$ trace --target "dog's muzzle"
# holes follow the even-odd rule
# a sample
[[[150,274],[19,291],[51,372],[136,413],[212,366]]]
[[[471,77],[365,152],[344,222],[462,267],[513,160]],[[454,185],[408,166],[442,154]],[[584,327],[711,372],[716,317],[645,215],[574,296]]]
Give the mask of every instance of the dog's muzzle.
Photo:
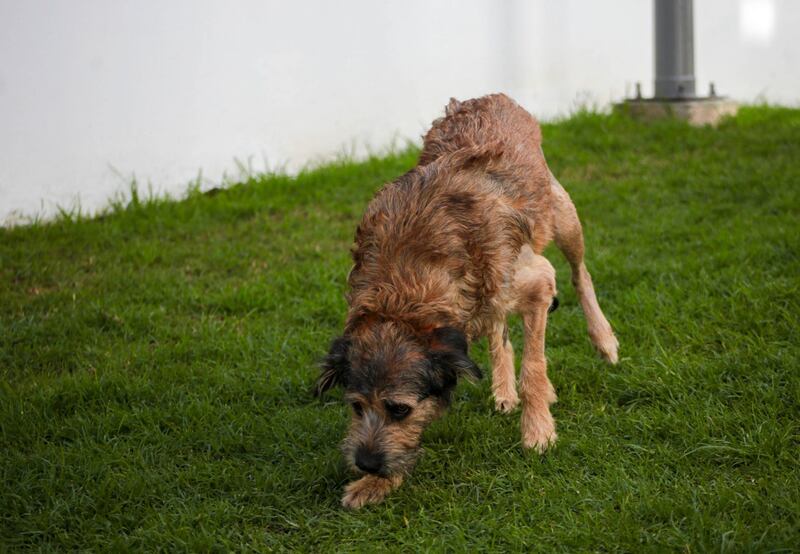
[[[356,452],[354,461],[357,468],[367,473],[374,474],[379,474],[383,468],[384,462],[384,455],[380,452],[371,451],[362,446]]]

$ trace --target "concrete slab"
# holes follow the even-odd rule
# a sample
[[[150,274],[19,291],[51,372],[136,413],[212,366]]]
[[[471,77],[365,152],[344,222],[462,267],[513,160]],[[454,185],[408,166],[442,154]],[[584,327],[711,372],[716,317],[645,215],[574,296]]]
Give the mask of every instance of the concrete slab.
[[[630,99],[615,105],[615,109],[628,114],[637,119],[648,121],[670,117],[673,117],[687,121],[692,125],[698,126],[709,125],[716,126],[723,117],[736,115],[738,108],[738,102],[722,97],[707,97],[705,98],[666,100],[648,99]]]

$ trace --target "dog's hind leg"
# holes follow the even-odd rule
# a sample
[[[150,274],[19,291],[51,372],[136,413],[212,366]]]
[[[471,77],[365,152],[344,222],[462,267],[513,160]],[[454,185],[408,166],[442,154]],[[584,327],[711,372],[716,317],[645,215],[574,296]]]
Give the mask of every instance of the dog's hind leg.
[[[554,200],[555,242],[571,266],[572,282],[576,290],[581,306],[586,318],[589,335],[593,344],[602,357],[612,364],[618,362],[618,342],[611,327],[598,304],[591,277],[584,263],[584,242],[581,224],[574,205],[566,191],[550,172],[550,182]]]
[[[512,345],[509,339],[507,322],[503,320],[494,323],[488,337],[490,354],[492,366],[492,389],[495,400],[495,406],[498,411],[505,413],[509,413],[514,410],[519,403],[519,399],[516,389],[516,380]]]
[[[520,393],[522,400],[522,410],[521,423],[522,443],[525,448],[534,448],[541,453],[556,440],[555,422],[550,412],[550,405],[556,401],[556,395],[553,387],[547,376],[547,364],[544,351],[546,325],[548,312],[556,293],[555,271],[547,259],[534,253],[530,248],[524,247],[520,254],[514,279],[514,287],[518,300],[516,309],[522,314],[525,333],[525,342],[520,375]]]

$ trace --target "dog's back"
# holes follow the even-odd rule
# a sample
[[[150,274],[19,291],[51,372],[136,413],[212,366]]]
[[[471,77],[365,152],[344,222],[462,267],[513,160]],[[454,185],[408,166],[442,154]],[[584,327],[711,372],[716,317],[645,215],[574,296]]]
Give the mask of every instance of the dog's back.
[[[426,165],[444,155],[462,149],[480,147],[493,149],[497,155],[501,155],[507,158],[509,163],[540,168],[544,165],[541,153],[541,131],[535,118],[512,99],[503,94],[493,94],[461,102],[452,98],[445,109],[445,116],[434,121],[431,128],[425,136],[419,164]]]
[[[486,174],[508,197],[515,209],[528,220],[532,228],[531,245],[538,254],[553,239],[553,189],[548,168],[541,148],[542,136],[538,122],[532,115],[505,94],[498,93],[464,101],[451,99],[445,110],[445,116],[434,121],[430,130],[426,133],[419,161],[420,166],[437,163],[452,170],[457,170],[471,164]]]

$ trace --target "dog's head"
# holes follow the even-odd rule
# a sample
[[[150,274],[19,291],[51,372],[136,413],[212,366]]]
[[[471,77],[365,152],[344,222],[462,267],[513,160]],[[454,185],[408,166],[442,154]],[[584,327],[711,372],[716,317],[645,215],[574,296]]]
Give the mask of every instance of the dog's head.
[[[342,385],[345,390],[345,398],[352,410],[352,418],[348,435],[343,445],[346,458],[355,471],[385,476],[408,472],[414,464],[423,430],[445,410],[459,377],[466,376],[478,380],[481,376],[480,370],[467,354],[468,344],[464,333],[452,327],[442,327],[420,334],[393,322],[385,321],[378,324],[363,325],[352,330],[346,335],[333,341],[330,351],[322,365],[322,374],[317,382],[316,394],[320,394],[335,385]]]

